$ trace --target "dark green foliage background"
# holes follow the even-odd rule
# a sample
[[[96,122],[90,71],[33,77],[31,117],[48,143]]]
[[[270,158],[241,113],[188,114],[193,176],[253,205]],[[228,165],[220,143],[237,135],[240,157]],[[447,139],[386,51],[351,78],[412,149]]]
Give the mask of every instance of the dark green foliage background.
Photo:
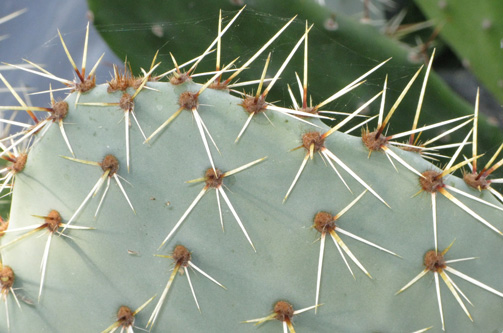
[[[297,19],[274,44],[269,76],[273,75],[304,30],[305,20],[315,24],[309,35],[309,89],[314,105],[337,91],[366,71],[389,57],[394,57],[383,69],[372,75],[364,86],[328,106],[331,109],[351,112],[381,89],[385,74],[389,74],[387,105],[389,109],[420,64],[414,64],[409,61],[409,51],[400,43],[383,35],[372,26],[363,24],[337,11],[336,16],[339,27],[335,32],[324,29],[324,22],[332,13],[314,2],[305,0],[281,1],[256,0],[247,2],[247,8],[223,39],[223,62],[227,63],[240,54],[242,64],[257,50],[291,17],[298,14]],[[140,67],[148,68],[155,52],[160,51],[161,71],[173,68],[169,53],[173,53],[178,62],[182,63],[203,52],[207,46],[217,35],[218,10],[222,9],[227,23],[240,7],[227,0],[199,1],[148,1],[117,0],[105,1],[89,0],[90,7],[94,14],[95,26],[119,57],[128,59],[134,71]],[[451,91],[433,72],[429,81],[419,126],[429,124],[457,116],[473,113],[473,104],[468,104]],[[422,73],[394,117],[389,133],[407,130],[412,125],[410,120],[416,109],[423,74]],[[299,50],[282,76],[282,87],[273,91],[270,101],[281,100],[280,104],[291,106],[285,84],[290,83],[297,92],[293,68],[302,71],[302,50]],[[502,133],[496,127],[480,121],[480,151],[495,150],[503,138]],[[241,80],[258,78],[268,50],[241,76]],[[214,69],[214,53],[198,67],[198,72]],[[461,141],[467,131],[458,131],[449,141]],[[152,31],[154,23],[164,36],[158,37]]]

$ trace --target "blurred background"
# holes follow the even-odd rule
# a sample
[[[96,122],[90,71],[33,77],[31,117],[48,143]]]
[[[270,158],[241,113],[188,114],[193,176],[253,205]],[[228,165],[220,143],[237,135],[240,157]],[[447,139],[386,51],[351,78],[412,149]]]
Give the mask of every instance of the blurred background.
[[[0,62],[15,64],[23,63],[22,59],[26,59],[41,65],[55,75],[62,78],[69,79],[74,78],[74,72],[65,54],[57,33],[59,29],[72,56],[77,64],[81,65],[86,25],[90,18],[90,14],[87,2],[83,0],[62,1],[54,0],[43,1],[21,0],[4,0],[0,6],[0,17],[4,17],[10,14],[18,12],[17,16],[0,25]],[[104,82],[110,78],[111,63],[120,63],[120,61],[107,46],[91,23],[88,50],[88,65],[89,71],[104,51],[105,55],[98,70],[97,82]],[[20,87],[25,86],[33,92],[48,90],[50,80],[36,75],[18,70],[9,69],[8,66],[2,66],[0,71],[13,86]],[[46,106],[50,105],[48,94],[30,96],[33,105]],[[0,96],[0,105],[17,105],[16,100],[8,93],[2,92]],[[61,84],[51,81],[53,88],[62,88]],[[2,84],[1,89],[6,87]]]

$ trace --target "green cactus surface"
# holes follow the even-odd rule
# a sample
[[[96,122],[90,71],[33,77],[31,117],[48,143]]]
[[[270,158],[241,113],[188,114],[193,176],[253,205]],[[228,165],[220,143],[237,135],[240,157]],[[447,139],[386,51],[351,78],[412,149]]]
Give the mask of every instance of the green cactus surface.
[[[169,80],[157,76],[156,60],[148,71],[136,79],[116,68],[115,79],[83,91],[80,84],[62,101],[51,101],[49,118],[4,142],[3,155],[12,162],[27,154],[24,166],[3,170],[13,177],[12,204],[7,232],[0,240],[2,301],[0,305],[0,331],[21,332],[110,332],[114,330],[165,332],[282,332],[375,332],[415,332],[430,328],[431,332],[450,332],[494,332],[503,330],[503,266],[498,254],[503,242],[502,205],[487,187],[474,190],[462,178],[452,174],[477,162],[472,148],[462,145],[453,158],[442,159],[438,167],[423,158],[427,150],[405,151],[393,145],[381,134],[389,119],[384,119],[396,101],[386,95],[386,82],[382,92],[372,95],[351,117],[365,108],[381,116],[347,134],[346,116],[330,128],[315,117],[298,117],[262,98],[269,90],[258,83],[245,88],[249,96],[210,87],[221,72],[180,82],[184,74],[175,70]],[[477,142],[469,127],[477,124],[467,117],[468,126],[458,129],[468,141]],[[3,107],[35,111],[44,109],[21,104]],[[380,69],[389,69],[389,81],[394,79],[392,60]],[[463,119],[440,127],[446,131],[462,123]],[[304,42],[298,35],[299,49],[293,53],[302,55]],[[79,78],[88,83],[88,74],[79,69]],[[365,84],[351,90],[358,95],[367,88]],[[413,86],[421,86],[424,68]],[[408,283],[421,273],[423,277],[409,287]],[[302,73],[302,69],[287,67],[285,71]],[[458,302],[465,304],[473,323]],[[241,67],[247,59],[240,59],[234,67]],[[361,132],[375,134],[362,140]],[[442,321],[437,297],[442,301]],[[276,66],[285,59],[273,58]],[[253,77],[264,78],[260,70]],[[25,136],[19,146],[11,146]],[[493,165],[502,164],[496,156]],[[396,140],[406,143],[408,136]]]
[[[503,101],[503,65],[501,59],[503,52],[503,24],[499,17],[503,10],[503,3],[496,1],[483,1],[475,3],[470,1],[429,1],[415,1],[427,17],[435,22],[440,29],[440,35],[463,61],[464,65],[470,68],[481,82],[488,88],[500,103]]]

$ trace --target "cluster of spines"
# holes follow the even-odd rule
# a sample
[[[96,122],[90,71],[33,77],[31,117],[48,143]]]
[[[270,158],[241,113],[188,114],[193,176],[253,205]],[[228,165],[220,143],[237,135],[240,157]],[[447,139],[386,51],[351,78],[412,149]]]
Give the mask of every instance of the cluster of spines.
[[[442,178],[466,165],[471,165],[472,173],[465,173],[465,179],[471,187],[492,191],[500,200],[502,196],[490,187],[489,175],[503,164],[503,159],[494,164],[501,147],[484,169],[477,174],[476,129],[477,125],[478,103],[477,99],[473,138],[473,157],[453,166],[467,140],[457,145],[458,149],[444,169],[439,172],[431,170],[417,171],[388,147],[391,139],[410,135],[408,143],[403,145],[407,149],[426,153],[426,144],[418,144],[413,135],[462,119],[455,119],[417,129],[419,113],[433,56],[432,55],[427,71],[412,131],[384,137],[383,133],[393,113],[421,70],[416,73],[383,121],[386,81],[382,92],[323,134],[315,131],[303,135],[301,148],[306,148],[306,154],[299,170],[285,196],[285,201],[299,178],[307,161],[317,153],[330,164],[346,187],[351,191],[333,163],[341,167],[385,205],[389,206],[380,195],[347,165],[324,145],[324,140],[361,112],[367,106],[382,94],[382,100],[377,130],[373,132],[364,129],[361,142],[369,149],[369,158],[372,151],[383,151],[397,170],[390,157],[394,158],[406,168],[418,175],[421,191],[430,192],[432,197],[435,251],[426,253],[425,262],[426,269],[419,278],[429,271],[440,274],[466,313],[471,318],[456,291],[462,292],[443,271],[447,266],[443,256],[447,250],[438,255],[436,227],[436,193],[439,192],[482,223],[501,234],[499,230],[449,193],[447,188],[464,195],[458,190],[443,183]],[[184,92],[179,96],[179,109],[147,139],[134,114],[134,99],[143,89],[148,88],[148,81],[157,81],[173,72],[169,83],[176,85],[192,79],[197,64],[217,42],[219,52],[221,37],[239,15],[242,9],[222,31],[220,17],[218,36],[202,55],[187,63],[194,65],[186,72],[182,72],[172,55],[175,69],[157,76],[152,75],[157,66],[154,59],[148,72],[144,71],[142,77],[136,78],[126,69],[124,74],[114,67],[115,78],[109,83],[109,92],[124,91],[118,103],[78,103],[78,96],[75,105],[97,106],[114,105],[125,111],[127,167],[129,173],[129,137],[130,115],[134,118],[146,142],[149,142],[176,118],[185,109],[193,113],[211,166],[203,177],[190,182],[205,181],[204,187],[162,243],[161,247],[166,243],[206,192],[213,187],[216,191],[220,218],[223,227],[222,212],[220,206],[220,195],[224,198],[251,246],[256,250],[238,215],[222,187],[224,177],[246,169],[265,159],[264,157],[227,172],[221,172],[214,164],[207,138],[217,147],[198,112],[198,98],[207,88],[232,89],[230,82],[269,46],[293,20],[289,21],[275,36],[248,61],[222,83],[222,74],[229,71],[234,61],[220,70],[220,52],[218,53],[216,71],[208,81],[196,92]],[[18,152],[17,145],[31,141],[39,131],[46,131],[50,122],[59,122],[63,137],[73,157],[64,157],[70,160],[102,167],[103,174],[65,225],[55,209],[46,216],[38,216],[46,220],[43,224],[23,229],[29,231],[8,244],[1,245],[0,249],[47,227],[49,235],[42,261],[42,275],[39,293],[41,297],[45,269],[52,235],[56,232],[62,236],[66,228],[92,229],[87,227],[70,226],[87,203],[107,180],[107,186],[99,203],[96,215],[108,190],[111,177],[115,179],[134,213],[134,208],[121,184],[118,174],[119,162],[113,155],[108,155],[100,162],[88,161],[77,159],[62,125],[69,106],[64,102],[55,102],[51,92],[52,108],[29,107],[15,92],[4,78],[0,77],[22,106],[16,107],[1,107],[5,109],[27,111],[36,123],[22,133],[8,138],[11,142],[10,146],[2,145],[3,150],[2,157],[13,164],[2,171],[7,172],[1,189],[11,187],[11,180],[17,172],[22,172],[29,148],[23,153]],[[303,117],[324,118],[318,115],[320,108],[362,84],[364,78],[384,64],[382,63],[316,106],[307,106],[307,36],[310,29],[306,22],[306,31],[262,93],[269,58],[268,58],[255,96],[244,95],[241,105],[250,115],[236,139],[237,144],[254,115],[268,110],[277,111],[308,123]],[[365,191],[334,217],[328,213],[318,214],[314,221],[314,228],[321,233],[321,241],[315,305],[295,312],[291,305],[285,302],[277,302],[273,314],[260,319],[246,321],[259,323],[272,319],[283,321],[284,328],[293,332],[291,319],[294,315],[319,306],[318,302],[325,235],[329,233],[351,272],[351,270],[340,248],[370,277],[370,274],[356,258],[336,233],[335,221],[358,202]],[[276,106],[265,101],[266,96],[280,76],[291,58],[304,40],[305,47],[304,81],[301,88],[302,108],[297,104],[289,87],[294,110]],[[94,74],[96,65],[87,77],[85,71],[87,33],[82,68],[78,70],[61,37],[61,41],[79,80],[71,81],[57,78],[35,64],[39,71],[30,71],[62,82],[80,95],[93,88],[95,83]],[[216,283],[222,285],[191,263],[190,254],[182,245],[177,245],[171,257],[175,262],[175,268],[147,326],[152,327],[177,271],[190,265]],[[150,302],[152,298],[135,311],[124,309],[119,310],[118,321],[104,331],[112,331],[121,326],[131,331],[135,315]],[[396,256],[397,254],[339,228],[342,233]],[[51,113],[45,120],[39,121],[31,111],[45,111]],[[13,281],[2,283],[4,298],[13,285]],[[503,297],[501,293],[469,277],[483,288]],[[199,307],[187,270],[187,276],[197,307]],[[438,296],[442,327],[444,326],[440,296]],[[131,96],[124,90],[132,86],[136,92]],[[466,279],[461,273],[452,269],[452,273]],[[468,123],[466,122],[450,130],[456,130]],[[435,274],[438,295],[438,276]],[[20,231],[16,229],[9,229],[5,232]],[[400,292],[412,284],[408,283]],[[489,203],[492,207],[502,209]]]

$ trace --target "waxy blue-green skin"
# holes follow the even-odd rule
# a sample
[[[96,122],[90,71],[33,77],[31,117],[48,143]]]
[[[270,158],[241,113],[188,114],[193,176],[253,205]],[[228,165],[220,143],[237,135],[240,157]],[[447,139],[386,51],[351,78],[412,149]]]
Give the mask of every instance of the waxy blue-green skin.
[[[43,291],[39,303],[40,265],[47,236],[32,236],[2,250],[3,263],[14,268],[19,293],[33,300],[33,305],[22,303],[20,311],[8,294],[11,332],[99,332],[111,325],[121,304],[136,309],[154,295],[158,295],[136,318],[135,325],[144,328],[171,274],[172,260],[154,255],[169,255],[176,245],[183,244],[192,252],[192,262],[225,286],[226,291],[189,267],[191,280],[202,311],[197,309],[185,276],[177,275],[152,330],[158,332],[282,332],[281,323],[275,320],[258,326],[241,322],[270,315],[276,300],[288,300],[296,310],[314,305],[321,235],[312,227],[314,215],[321,210],[337,214],[365,189],[340,167],[336,166],[353,192],[349,192],[330,166],[317,154],[308,163],[287,201],[283,199],[306,154],[305,148],[290,151],[301,144],[302,134],[316,130],[325,133],[329,128],[316,120],[311,120],[317,127],[269,110],[265,111],[272,124],[261,113],[255,116],[238,143],[233,143],[249,115],[239,105],[242,101],[225,91],[205,90],[199,97],[198,111],[222,154],[209,144],[216,167],[225,172],[264,157],[264,161],[224,179],[224,189],[256,248],[254,252],[225,202],[220,195],[225,231],[221,229],[215,189],[209,189],[164,247],[158,247],[203,188],[205,183],[185,183],[190,180],[203,177],[210,164],[192,112],[184,111],[147,145],[134,120],[130,128],[131,169],[127,173],[124,111],[114,106],[85,106],[86,102],[119,102],[122,92],[107,93],[106,84],[80,96],[79,106],[75,107],[75,92],[67,97],[70,108],[65,124],[65,131],[78,159],[100,162],[106,154],[115,154],[120,164],[118,175],[135,209],[135,215],[113,179],[97,218],[93,217],[103,189],[87,203],[72,225],[93,227],[95,230],[67,230],[64,237],[52,237]],[[422,256],[434,247],[431,194],[420,191],[418,177],[397,163],[398,173],[382,152],[373,152],[370,157],[360,138],[336,132],[326,139],[325,146],[365,181],[390,205],[391,210],[369,192],[336,222],[338,226],[398,254],[401,258],[383,252],[341,234],[341,238],[374,278],[369,278],[347,257],[355,278],[351,275],[331,239],[326,240],[318,311],[305,312],[293,318],[297,332],[411,332],[432,326],[431,332],[442,331],[432,273],[399,295],[394,294],[424,269]],[[51,209],[59,210],[64,222],[72,216],[103,172],[100,167],[73,162],[61,156],[71,156],[57,125],[53,124],[44,136],[31,148],[25,170],[16,176],[10,220],[10,229],[44,222],[33,215],[47,215]],[[442,196],[437,194],[438,243],[440,251],[456,240],[446,260],[475,256],[479,259],[452,264],[457,269],[498,290],[503,290],[503,265],[499,255],[503,239]],[[451,275],[475,306],[467,305],[475,323],[467,318],[445,285],[441,281],[442,300],[447,332],[494,332],[503,329],[502,303],[503,299]],[[149,135],[178,109],[177,98],[182,91],[197,91],[200,86],[193,83],[173,86],[169,83],[150,83],[134,100],[136,116],[144,132]],[[503,228],[502,212],[464,198],[459,199],[498,228]],[[419,172],[436,168],[417,154],[391,148]],[[468,188],[460,178],[448,176],[445,183],[495,203],[489,193]],[[12,232],[1,239],[4,244],[20,235]],[[6,331],[4,310],[0,314],[1,330]],[[374,114],[380,103],[376,100],[370,107]]]

